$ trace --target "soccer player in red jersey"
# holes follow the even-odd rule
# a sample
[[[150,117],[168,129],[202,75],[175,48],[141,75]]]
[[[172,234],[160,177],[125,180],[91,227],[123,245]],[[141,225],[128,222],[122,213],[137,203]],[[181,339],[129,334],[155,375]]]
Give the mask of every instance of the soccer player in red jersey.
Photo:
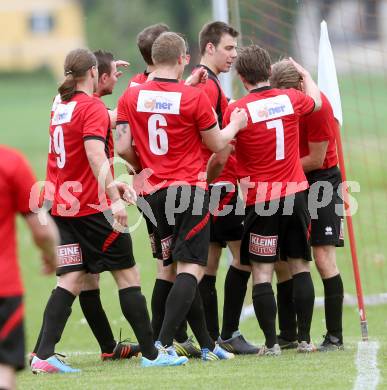
[[[240,317],[251,271],[251,266],[240,265],[240,241],[242,233],[243,207],[237,207],[238,201],[237,165],[235,155],[231,153],[222,171],[210,184],[210,203],[214,209],[211,213],[210,221],[211,225],[211,234],[208,261],[205,274],[199,286],[203,301],[208,329],[212,338],[219,341],[220,345],[234,353],[241,354],[255,354],[259,351],[257,347],[247,342],[238,330]],[[223,117],[228,105],[228,100],[221,87],[218,77],[220,73],[229,72],[237,56],[237,38],[239,34],[234,28],[224,22],[217,21],[205,24],[199,34],[199,45],[201,57],[198,67],[204,67],[208,73],[207,83],[198,85],[207,95],[217,115],[219,126],[222,126]],[[232,262],[228,270],[225,281],[222,332],[219,331],[218,307],[216,285],[216,277],[222,250],[227,245],[232,255]],[[228,153],[214,155],[209,162],[215,170],[222,166],[227,159]],[[202,150],[206,165],[212,152],[202,143]]]
[[[157,261],[157,276],[153,289],[151,302],[152,318],[152,327],[155,337],[157,337],[161,329],[165,311],[165,302],[174,282],[174,274],[171,278],[171,273],[167,267],[164,267],[163,261]],[[162,24],[155,24],[147,27],[137,35],[137,45],[142,56],[147,65],[147,67],[145,71],[134,76],[129,82],[129,87],[143,84],[148,81],[148,77],[156,68],[151,57],[152,46],[155,40],[161,33],[169,31],[169,26]],[[193,342],[191,337],[188,337],[187,330],[187,322],[183,321],[175,333],[175,346],[178,353],[190,357],[201,357],[201,352]],[[148,232],[151,240],[153,236],[153,228],[149,219],[144,215]],[[157,253],[153,252],[153,256],[157,259]]]
[[[131,238],[121,230],[127,226],[127,216],[122,197],[132,195],[129,187],[114,181],[105,149],[107,133],[110,123],[109,115],[104,104],[93,96],[98,83],[97,60],[93,53],[84,49],[76,49],[68,54],[65,61],[64,68],[66,78],[58,90],[61,96],[61,102],[56,108],[51,120],[51,126],[55,127],[53,134],[53,143],[56,156],[57,172],[52,214],[60,231],[61,244],[58,248],[58,265],[57,269],[58,283],[46,306],[41,342],[31,364],[32,371],[52,373],[56,372],[69,373],[78,372],[55,356],[55,345],[59,340],[71,312],[72,303],[81,290],[85,272],[96,273],[110,271],[115,279],[119,292],[119,298],[122,312],[134,331],[141,347],[143,366],[183,365],[187,359],[171,357],[165,351],[159,351],[154,347],[151,327],[145,299],[141,292],[139,274],[133,257]],[[129,201],[134,202],[135,195]]]
[[[105,312],[100,298],[99,281],[99,274],[95,274],[87,273],[84,277],[82,291],[79,295],[79,302],[83,313],[90,327],[98,342],[101,349],[101,356],[102,360],[126,359],[138,354],[139,350],[138,344],[116,342],[113,335],[112,330]],[[98,84],[95,92],[94,97],[102,101],[101,97],[112,93],[120,74],[117,68],[117,63],[111,53],[99,50],[94,53],[98,62]],[[53,195],[55,191],[55,185],[57,173],[55,146],[52,141],[55,126],[50,126],[50,151],[48,155],[45,190],[42,196],[46,202],[46,207],[53,199]],[[112,134],[112,120],[106,135],[105,152],[109,158],[114,157],[114,147]],[[42,326],[36,344],[30,356],[31,360],[35,356],[39,346],[42,335],[43,325]],[[61,100],[59,94],[54,100],[51,112],[53,114]]]
[[[315,192],[314,200],[319,201],[320,205],[316,208],[311,221],[311,243],[313,251],[313,256],[324,286],[326,333],[325,339],[317,349],[323,351],[338,350],[343,348],[342,324],[343,298],[344,292],[342,280],[336,261],[336,247],[344,246],[342,209],[343,203],[340,188],[342,181],[340,171],[337,166],[338,162],[336,146],[336,131],[338,125],[334,117],[332,108],[325,95],[321,93],[322,105],[321,110],[303,118],[300,123],[300,155],[302,165],[310,186],[310,193]],[[296,314],[291,300],[293,285],[293,281],[285,263],[280,262],[276,265],[277,279],[277,296],[280,332],[279,339],[280,345],[292,346],[292,341],[296,339],[297,330],[296,325]],[[272,68],[271,84],[279,88],[295,88],[303,92],[303,83],[299,73],[289,60],[283,60],[274,64]],[[324,206],[321,205],[322,197],[324,192],[332,195]],[[323,185],[327,185],[331,188],[325,189]],[[337,210],[341,210],[341,215],[338,215]]]
[[[137,36],[137,46],[146,64],[146,68],[144,72],[134,75],[129,81],[128,87],[130,87],[142,84],[146,82],[150,73],[152,73],[155,69],[152,58],[151,54],[152,46],[155,40],[161,33],[169,31],[169,28],[166,24],[160,23],[148,26],[140,32]]]
[[[310,331],[314,302],[314,290],[309,263],[311,259],[308,232],[310,221],[305,190],[308,186],[299,157],[299,138],[298,129],[300,117],[320,108],[321,102],[319,90],[309,74],[302,68],[303,83],[308,96],[296,90],[289,89],[281,90],[271,88],[269,83],[270,69],[270,58],[268,52],[255,44],[241,49],[236,62],[236,70],[249,94],[229,106],[225,115],[225,124],[229,123],[230,114],[235,107],[247,109],[249,119],[247,127],[236,136],[236,153],[244,198],[246,202],[246,213],[241,248],[241,262],[246,265],[251,263],[253,278],[253,301],[256,317],[265,337],[265,344],[258,353],[262,355],[279,355],[281,351],[277,341],[275,324],[276,314],[276,304],[271,284],[274,264],[280,257],[287,261],[294,280],[294,299],[297,312],[299,351],[304,352],[315,350],[310,338]]]
[[[117,133],[119,138],[116,143],[118,153],[137,168],[146,168],[150,173],[145,181],[135,180],[135,186],[142,196],[138,203],[144,212],[153,223],[155,252],[166,264],[177,263],[177,276],[167,298],[164,319],[157,343],[166,346],[173,352],[172,344],[176,329],[186,317],[202,349],[202,359],[207,360],[228,359],[233,357],[214,343],[207,331],[201,300],[197,285],[202,276],[208,253],[209,233],[207,184],[202,174],[203,160],[200,148],[202,139],[211,150],[216,152],[222,150],[245,123],[246,115],[243,109],[232,112],[230,125],[221,132],[206,94],[196,88],[179,83],[186,63],[186,49],[184,40],[177,34],[166,32],[158,37],[152,46],[152,58],[156,67],[154,79],[142,85],[127,89],[118,104]],[[134,141],[138,155],[134,152],[132,142]]]
[[[16,389],[15,376],[15,371],[24,368],[25,352],[23,322],[24,311],[23,300],[23,289],[19,267],[16,245],[16,214],[22,214],[32,234],[35,244],[41,251],[43,263],[43,273],[48,274],[55,272],[56,262],[56,246],[58,242],[58,231],[50,216],[45,216],[47,223],[44,225],[40,223],[39,216],[31,212],[29,205],[32,188],[36,181],[31,169],[25,158],[16,150],[0,145],[0,281],[0,389]]]

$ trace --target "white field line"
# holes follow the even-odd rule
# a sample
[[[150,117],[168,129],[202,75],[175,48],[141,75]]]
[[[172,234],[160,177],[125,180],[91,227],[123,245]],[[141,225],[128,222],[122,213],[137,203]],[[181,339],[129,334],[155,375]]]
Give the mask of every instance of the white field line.
[[[372,306],[376,305],[387,304],[387,293],[380,293],[382,294],[377,294],[366,296],[364,297],[364,301],[366,306]],[[243,307],[241,318],[241,322],[255,315],[253,305],[248,305]],[[344,297],[344,305],[349,306],[357,306],[357,297],[353,295],[345,294]],[[324,307],[324,297],[315,297],[315,307]]]
[[[375,390],[379,382],[380,373],[377,364],[377,354],[379,347],[379,342],[358,342],[358,349],[355,361],[357,369],[357,376],[355,384],[352,390]]]

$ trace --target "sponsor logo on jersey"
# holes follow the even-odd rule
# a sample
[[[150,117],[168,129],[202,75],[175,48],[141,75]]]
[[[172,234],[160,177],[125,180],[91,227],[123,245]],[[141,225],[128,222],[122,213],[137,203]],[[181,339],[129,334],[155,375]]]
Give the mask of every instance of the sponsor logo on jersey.
[[[140,85],[140,84],[133,81],[131,81],[129,87],[132,87]]]
[[[61,103],[57,105],[54,113],[52,119],[52,125],[59,125],[63,124],[68,123],[71,121],[74,110],[77,103],[78,102],[72,101],[67,104],[63,104]]]
[[[167,260],[169,259],[171,255],[171,251],[170,249],[172,242],[172,235],[170,236],[165,238],[161,240],[162,258],[162,260]]]
[[[178,115],[180,112],[180,107],[181,93],[177,92],[167,92],[153,91],[141,90],[138,97],[137,106],[137,111],[140,112],[161,113],[170,114],[174,114]]]
[[[54,112],[55,112],[56,109],[60,103],[62,103],[60,94],[57,94],[55,97],[55,98],[52,105],[51,111]]]
[[[63,245],[57,247],[58,265],[58,267],[62,267],[75,265],[79,265],[83,264],[82,255],[81,249],[79,243]]]
[[[261,122],[281,117],[287,115],[293,114],[294,110],[291,102],[289,96],[285,95],[280,95],[273,97],[254,101],[247,104],[247,107],[253,123]]]
[[[252,233],[250,233],[249,252],[252,254],[260,256],[275,256],[276,254],[278,240],[278,236],[264,236]]]

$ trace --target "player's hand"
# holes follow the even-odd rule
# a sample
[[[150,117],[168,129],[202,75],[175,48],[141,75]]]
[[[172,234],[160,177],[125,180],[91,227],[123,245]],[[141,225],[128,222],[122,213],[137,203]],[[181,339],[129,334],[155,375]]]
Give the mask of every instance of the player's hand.
[[[57,258],[55,253],[43,253],[42,256],[42,273],[45,275],[49,275],[54,273],[57,267]]]
[[[119,232],[123,232],[128,225],[127,215],[125,206],[124,202],[120,199],[118,199],[118,200],[111,204],[111,208],[113,216],[113,229]]]
[[[125,67],[125,68],[129,67],[130,63],[126,61],[122,60],[116,60],[115,63],[117,68],[121,67]],[[116,75],[117,78],[121,77],[123,73],[122,71],[117,71],[115,75]]]
[[[297,71],[303,79],[304,78],[310,76],[310,73],[293,59],[292,57],[289,57],[289,60],[294,67],[295,67]]]
[[[116,181],[115,183],[118,190],[120,194],[121,199],[122,199],[130,205],[135,205],[137,200],[137,196],[135,191],[132,186],[126,183]]]
[[[199,67],[201,68],[197,68],[187,79],[186,78],[185,85],[195,86],[201,83],[205,84],[208,78],[208,71],[203,67]]]
[[[230,121],[235,122],[239,130],[246,127],[247,126],[248,118],[246,111],[244,108],[237,108],[239,107],[235,108],[231,114],[230,119]]]

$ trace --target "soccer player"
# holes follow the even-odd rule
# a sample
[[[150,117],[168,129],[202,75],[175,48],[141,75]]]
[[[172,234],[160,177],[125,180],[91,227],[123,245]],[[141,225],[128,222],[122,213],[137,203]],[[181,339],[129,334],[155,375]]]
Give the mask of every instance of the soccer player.
[[[36,181],[31,169],[25,158],[16,150],[0,145],[0,281],[0,389],[16,390],[15,371],[24,368],[25,351],[23,323],[24,312],[23,299],[23,289],[18,262],[16,246],[16,223],[15,218],[17,214],[21,214],[24,218],[31,233],[36,246],[40,249],[43,265],[43,273],[47,274],[54,273],[56,266],[56,246],[58,242],[58,231],[51,218],[47,215],[47,224],[42,225],[39,220],[39,216],[31,212],[29,205],[31,190]]]
[[[126,359],[135,356],[139,353],[139,347],[137,344],[116,342],[113,335],[111,327],[101,303],[99,285],[99,274],[93,274],[87,273],[84,277],[82,291],[79,295],[79,302],[83,313],[91,329],[99,344],[101,351],[101,360],[107,360]],[[117,63],[111,53],[99,50],[94,53],[97,59],[98,65],[98,84],[94,97],[98,99],[101,97],[112,93],[120,74],[117,70]],[[47,204],[52,202],[54,193],[57,171],[56,155],[51,144],[51,151],[48,156],[46,179],[46,184],[42,196]],[[106,136],[107,142],[106,149],[110,158],[114,157],[114,151],[113,138],[111,134],[112,123],[111,123]],[[42,335],[43,327],[43,323],[35,346],[30,356],[30,361],[35,356],[38,349]],[[52,106],[52,114],[54,113],[57,106],[61,101],[60,95],[57,95]],[[124,61],[118,61],[119,65]]]
[[[150,173],[146,181],[134,184],[142,195],[139,202],[145,214],[147,205],[151,212],[147,217],[153,221],[153,241],[154,251],[168,266],[173,281],[176,274],[171,262],[176,263],[177,275],[166,301],[165,314],[157,343],[168,347],[169,352],[174,353],[172,344],[175,332],[186,317],[202,349],[202,359],[207,360],[229,359],[235,357],[214,343],[207,331],[201,299],[197,285],[203,274],[203,269],[206,264],[209,240],[208,209],[208,198],[205,179],[201,174],[203,163],[200,147],[202,139],[211,150],[216,152],[223,149],[245,123],[246,117],[244,110],[237,110],[231,114],[230,126],[220,131],[207,96],[200,90],[179,82],[186,63],[186,48],[184,40],[177,33],[165,32],[156,39],[152,48],[152,58],[156,67],[154,79],[142,85],[127,89],[118,104],[117,133],[119,138],[116,143],[118,153],[136,167],[147,169]],[[133,149],[133,142],[135,143],[137,154]]]
[[[321,104],[319,90],[308,72],[299,66],[306,92],[309,96],[292,89],[280,90],[271,88],[269,83],[270,69],[270,57],[266,50],[256,45],[251,45],[241,49],[236,62],[236,70],[245,88],[249,91],[248,95],[229,105],[225,115],[225,124],[229,123],[230,114],[236,107],[247,110],[249,119],[247,128],[238,133],[236,139],[236,154],[241,176],[241,186],[246,204],[246,214],[241,246],[241,264],[252,264],[253,284],[253,301],[255,313],[259,324],[265,336],[265,344],[259,351],[259,355],[279,355],[281,351],[277,341],[275,324],[276,314],[276,304],[271,284],[274,264],[279,257],[287,261],[294,280],[294,300],[297,313],[299,352],[309,352],[315,349],[310,339],[310,331],[314,302],[314,290],[309,263],[311,259],[308,232],[310,219],[307,207],[305,190],[308,186],[299,158],[298,145],[298,128],[300,117],[320,108]]]
[[[161,33],[169,31],[169,28],[166,24],[160,23],[148,26],[140,32],[137,36],[137,46],[146,64],[146,68],[144,72],[137,74],[130,79],[128,87],[131,87],[137,85],[142,84],[147,81],[149,74],[153,72],[155,69],[152,58],[151,52],[153,43],[156,39]]]
[[[321,110],[305,117],[300,122],[300,155],[302,165],[310,186],[316,188],[319,194],[314,200],[321,202],[324,192],[331,194],[326,206],[316,208],[317,218],[312,215],[311,226],[311,243],[315,262],[324,286],[326,333],[324,340],[318,348],[319,351],[343,350],[342,322],[343,300],[343,284],[336,261],[336,247],[344,246],[343,235],[343,218],[337,214],[336,209],[342,209],[342,198],[338,193],[339,186],[342,182],[340,170],[337,166],[338,160],[336,148],[336,129],[338,125],[334,117],[332,107],[325,95],[321,93],[322,105]],[[286,265],[281,262],[276,265],[277,279],[277,299],[280,330],[279,341],[280,345],[291,347],[297,335],[296,314],[292,300],[293,281]],[[274,64],[272,68],[271,84],[278,88],[295,88],[304,92],[303,80],[297,70],[289,60],[283,60]],[[331,188],[326,190],[318,185],[319,181],[322,185],[330,184]]]
[[[164,265],[163,261],[157,261],[157,275],[153,289],[151,302],[152,318],[152,329],[156,338],[160,332],[165,312],[165,303],[168,295],[172,287],[174,279],[171,275],[170,270]],[[169,31],[169,27],[163,24],[158,24],[149,26],[139,33],[137,37],[137,45],[142,56],[147,65],[145,72],[136,75],[129,81],[129,87],[131,87],[145,83],[148,79],[152,77],[151,73],[155,71],[156,68],[153,62],[151,55],[152,46],[156,38],[163,32]],[[175,333],[175,340],[174,345],[178,354],[190,357],[201,357],[201,351],[193,341],[192,337],[188,337],[187,330],[187,322],[183,321]],[[203,73],[201,68],[186,80],[186,84],[196,85],[206,79],[206,74]],[[148,218],[144,216],[151,241],[153,236],[153,230],[152,225]],[[153,257],[157,258],[157,254],[153,253]],[[188,51],[188,45],[186,41],[186,50]],[[186,60],[190,56],[186,54]]]
[[[71,312],[72,303],[82,288],[85,272],[96,273],[110,271],[115,279],[119,292],[119,298],[122,312],[133,329],[141,348],[143,366],[183,365],[188,359],[169,356],[163,349],[157,350],[153,343],[153,337],[145,298],[141,292],[139,275],[133,256],[130,235],[121,232],[127,225],[127,216],[123,196],[133,204],[135,196],[129,187],[114,181],[108,160],[109,154],[105,149],[108,144],[107,134],[110,123],[110,119],[104,104],[93,96],[98,84],[97,60],[93,53],[85,49],[75,49],[67,55],[64,66],[65,79],[58,89],[61,99],[51,119],[52,133],[52,145],[56,154],[57,174],[52,214],[60,231],[61,244],[58,248],[58,284],[47,304],[41,341],[31,364],[31,371],[53,373],[58,372],[67,373],[80,372],[61,361],[55,354],[55,345],[59,340]]]
[[[256,354],[259,348],[247,342],[238,330],[240,317],[247,288],[247,283],[251,273],[251,267],[240,265],[240,241],[242,233],[242,224],[243,216],[241,212],[237,213],[238,191],[237,172],[235,155],[231,154],[220,175],[213,180],[210,185],[210,197],[218,199],[217,210],[212,210],[210,218],[211,234],[208,261],[204,276],[199,286],[203,301],[208,329],[212,338],[219,341],[222,346],[231,352],[239,354]],[[199,84],[199,88],[203,89],[209,98],[212,106],[217,115],[219,126],[222,126],[223,117],[228,105],[228,101],[221,87],[218,77],[220,73],[229,72],[237,56],[237,38],[239,34],[234,28],[224,22],[216,21],[204,25],[199,34],[199,45],[201,57],[198,67],[204,67],[208,73],[208,81],[204,84]],[[223,322],[221,335],[219,331],[218,306],[216,286],[216,277],[222,250],[226,245],[230,249],[233,259],[226,276],[224,290]],[[224,152],[211,158],[210,163],[216,171],[225,161]],[[212,153],[203,143],[202,150],[206,165]],[[232,208],[224,215],[222,211]]]

